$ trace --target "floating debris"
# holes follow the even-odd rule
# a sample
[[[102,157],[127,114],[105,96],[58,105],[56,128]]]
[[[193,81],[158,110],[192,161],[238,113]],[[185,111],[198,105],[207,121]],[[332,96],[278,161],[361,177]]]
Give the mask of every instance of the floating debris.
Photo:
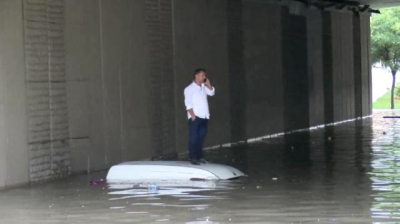
[[[98,185],[103,184],[106,182],[102,179],[98,179],[100,180],[92,180],[90,181],[90,185]]]

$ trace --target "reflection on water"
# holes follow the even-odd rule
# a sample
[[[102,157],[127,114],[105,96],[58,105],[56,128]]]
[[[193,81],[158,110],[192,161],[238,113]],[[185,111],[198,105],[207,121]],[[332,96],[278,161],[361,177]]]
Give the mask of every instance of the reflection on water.
[[[81,176],[36,186],[19,188],[0,192],[0,223],[55,223],[59,224],[82,223],[182,223],[193,224],[242,223],[400,223],[400,119],[382,119],[383,115],[400,114],[400,112],[379,111],[375,113],[374,117],[316,130],[272,138],[259,142],[207,151],[206,156],[211,161],[237,167],[249,175],[246,179],[230,181],[198,181],[176,182],[169,181],[153,182],[113,183],[90,186],[89,180],[104,178],[105,173],[98,173],[87,176]]]
[[[108,187],[110,190],[108,194],[119,196],[114,198],[110,198],[110,200],[118,200],[130,198],[138,198],[145,197],[148,199],[159,199],[160,196],[169,196],[179,198],[184,198],[181,200],[194,200],[217,199],[225,199],[220,194],[226,193],[224,191],[230,190],[235,188],[236,181],[154,181],[152,182],[146,182],[116,183],[108,183]],[[210,190],[218,195],[207,195],[195,194],[198,192],[205,192]],[[156,190],[151,187],[152,185],[156,186]]]
[[[374,201],[371,208],[373,218],[379,223],[390,220],[393,222],[400,222],[400,133],[400,119],[374,119],[373,130],[372,145],[373,154],[371,163],[372,169],[371,176]],[[396,115],[396,113],[389,113],[389,115]]]

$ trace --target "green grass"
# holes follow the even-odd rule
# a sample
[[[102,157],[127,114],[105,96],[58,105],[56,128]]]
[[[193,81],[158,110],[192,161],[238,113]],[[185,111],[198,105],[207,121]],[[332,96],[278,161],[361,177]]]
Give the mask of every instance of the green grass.
[[[388,92],[377,100],[373,105],[373,108],[376,109],[390,109],[391,105],[390,100],[391,102],[391,92],[389,89]],[[395,96],[394,105],[395,103],[395,109],[400,109],[400,99]],[[396,87],[397,89],[397,86]]]

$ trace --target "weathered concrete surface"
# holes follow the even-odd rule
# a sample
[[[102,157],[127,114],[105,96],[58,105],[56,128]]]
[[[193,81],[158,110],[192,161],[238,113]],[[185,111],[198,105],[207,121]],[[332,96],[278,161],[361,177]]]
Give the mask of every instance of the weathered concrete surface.
[[[325,114],[324,101],[323,58],[323,52],[322,29],[322,17],[321,13],[317,10],[310,10],[307,14],[307,30],[308,64],[308,75],[309,81],[308,85],[309,103],[309,112],[310,126],[314,126],[323,124],[325,119],[324,114]]]
[[[354,57],[354,73],[355,105],[355,116],[360,117],[368,115],[372,113],[372,91],[371,87],[372,83],[371,76],[371,66],[368,66],[371,62],[370,54],[367,52],[370,52],[370,32],[369,17],[365,15],[361,15],[359,16],[353,16],[353,35]]]
[[[55,0],[51,1],[41,0],[23,0],[24,33],[26,85],[27,90],[28,128],[28,139],[30,159],[30,181],[40,181],[69,175],[71,170],[71,161],[69,145],[69,131],[67,103],[66,77],[65,62],[64,27],[64,0]]]
[[[28,132],[27,127],[27,112],[25,78],[23,34],[22,5],[22,1],[16,0],[5,0],[0,2],[0,93],[0,188],[8,187],[25,183],[29,181],[29,155],[27,137]]]
[[[323,70],[323,90],[324,102],[324,123],[333,123],[334,120],[333,115],[334,114],[333,107],[334,109],[333,100],[333,72],[332,39],[332,31],[331,12],[322,12],[322,34]]]
[[[240,0],[227,1],[227,30],[228,34],[227,38],[228,48],[229,78],[230,118],[230,125],[231,141],[236,142],[246,139],[247,134],[246,125],[246,108],[247,88],[245,71],[244,52],[244,48],[243,9],[243,2]]]
[[[101,137],[104,123],[98,121],[103,121],[103,108],[101,72],[100,22],[99,20],[100,12],[98,1],[94,0],[90,1],[66,1],[66,23],[65,27],[66,47],[66,63],[67,79],[68,101],[68,110],[70,129],[70,135],[71,153],[73,164],[72,170],[75,172],[86,170],[90,165],[93,169],[98,169],[105,166],[105,138]],[[93,136],[89,137],[91,133],[100,133],[98,137]],[[90,96],[96,96],[100,97],[90,99]],[[75,6],[80,3],[80,7]]]
[[[334,104],[333,113],[334,122],[350,119],[355,117],[354,82],[354,67],[353,32],[353,12],[331,12],[332,26],[332,44],[333,78],[333,106]]]
[[[360,27],[361,57],[361,88],[362,116],[366,116],[372,114],[372,80],[371,76],[372,76],[371,72],[372,68],[371,65],[372,61],[370,53],[371,51],[371,42],[370,21],[370,17],[367,15],[362,15],[358,18],[360,21]]]
[[[310,123],[309,110],[309,84],[308,69],[307,26],[307,21],[305,16],[291,15],[288,9],[282,9],[282,44],[283,66],[283,72],[284,112],[284,131],[290,131],[309,127]]]
[[[175,105],[173,62],[173,24],[172,9],[173,5],[171,0],[145,0],[147,32],[148,53],[147,60],[149,84],[148,89],[150,98],[148,99],[151,130],[151,151],[155,154],[160,155],[175,152],[175,142],[176,136],[174,103]]]
[[[361,49],[362,45],[361,40],[361,19],[358,19],[356,15],[353,15],[354,19],[353,20],[353,47],[354,51],[353,56],[354,56],[353,60],[354,66],[353,64],[354,72],[354,83],[355,115],[357,117],[362,117],[363,112],[362,109],[363,108],[362,101],[362,60]]]
[[[254,1],[243,1],[244,56],[244,61],[246,85],[246,109],[246,128],[247,138],[252,138],[268,134],[282,132],[284,123],[283,66],[283,60],[285,60],[282,50],[281,7],[276,5],[267,4]]]
[[[102,169],[121,161],[138,159],[148,157],[154,154],[150,149],[151,136],[149,110],[150,106],[148,102],[149,96],[149,79],[147,75],[147,37],[145,3],[141,1],[119,1],[117,5],[112,1],[77,1],[66,1],[67,70],[68,81],[69,115],[72,157],[74,162],[73,171],[78,172]]]

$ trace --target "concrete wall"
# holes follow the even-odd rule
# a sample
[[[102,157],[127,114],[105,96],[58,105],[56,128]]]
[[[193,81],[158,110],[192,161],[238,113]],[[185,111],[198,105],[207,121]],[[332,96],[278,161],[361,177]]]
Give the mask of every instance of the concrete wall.
[[[355,108],[354,85],[354,63],[353,30],[353,12],[331,12],[332,32],[332,49],[333,69],[332,67],[333,75],[333,100],[334,108],[333,110],[335,122],[353,118],[355,117]]]
[[[369,16],[365,15],[356,16],[349,12],[341,12],[333,11],[331,12],[324,12],[322,16],[323,31],[323,69],[324,83],[323,88],[324,93],[325,123],[330,123],[362,116],[370,115],[372,113],[371,88],[371,76],[370,43]]]
[[[309,81],[308,85],[309,103],[309,112],[310,126],[314,126],[319,125],[324,123],[325,116],[324,97],[324,90],[323,57],[323,52],[322,29],[323,31],[322,22],[322,17],[321,13],[317,10],[310,10],[307,14],[307,29],[308,65],[308,75]]]
[[[323,91],[324,101],[323,99],[324,105],[324,123],[330,123],[334,122],[334,118],[333,87],[333,58],[332,54],[333,50],[332,41],[332,35],[333,29],[332,31],[331,12],[323,12],[322,15],[322,56],[323,64],[322,62],[323,72]]]
[[[71,159],[69,145],[69,129],[67,104],[64,33],[64,0],[58,0],[50,1],[42,0],[23,0],[24,35],[24,48],[26,80],[26,89],[28,120],[28,140],[30,156],[30,181],[38,181],[65,176],[69,174],[71,170]]]
[[[284,131],[296,130],[297,129],[307,128],[310,124],[309,111],[309,89],[308,85],[309,81],[308,74],[308,63],[307,30],[307,17],[303,16],[289,14],[289,9],[283,9],[282,26],[283,31],[282,36],[283,65],[284,97],[284,122],[285,124]]]
[[[282,51],[282,10],[281,6],[268,4],[257,1],[243,1],[244,59],[244,74],[246,82],[245,92],[246,100],[246,128],[247,138],[252,138],[268,134],[282,132],[284,124],[284,105],[283,72],[283,62],[285,58]]]
[[[70,127],[70,143],[73,171],[81,171],[87,169],[89,161],[94,169],[98,168],[105,162],[104,145],[103,140],[100,136],[89,138],[90,133],[102,133],[103,129],[103,122],[93,122],[103,120],[103,109],[101,73],[101,60],[99,10],[98,1],[94,0],[90,1],[65,1],[66,17],[65,31],[66,47],[66,61],[68,101],[68,115]],[[98,98],[89,100],[90,95],[98,95]],[[73,16],[70,16],[70,10],[73,10]],[[79,3],[80,7],[73,7]]]
[[[371,86],[371,66],[368,66],[371,62],[370,54],[367,52],[370,52],[370,33],[369,16],[365,15],[355,15],[353,21],[353,31],[354,61],[354,75],[355,105],[356,103],[355,112],[357,117],[365,116],[372,113]]]
[[[148,89],[151,81],[148,76],[148,48],[146,20],[146,7],[144,1],[120,1],[116,2],[112,0],[104,1],[85,1],[66,1],[66,15],[67,77],[71,150],[74,172],[78,172],[102,169],[121,161],[138,159],[148,157],[154,154],[151,150],[151,125],[148,100],[150,98]]]
[[[14,0],[4,0],[0,2],[0,69],[0,188],[8,187],[25,183],[29,181],[29,156],[28,145],[27,112],[25,78],[23,34],[22,5],[22,1]]]
[[[361,15],[359,19],[360,23],[360,28],[361,58],[361,98],[362,116],[364,116],[372,114],[372,81],[371,76],[372,76],[371,72],[372,68],[371,65],[372,61],[370,53],[371,51],[371,40],[370,21],[370,17],[367,15]]]
[[[371,114],[371,93],[369,45],[369,15],[356,16],[348,12],[306,10],[300,7],[289,8],[259,0],[231,0],[227,1],[201,0],[53,0],[5,0],[0,2],[0,72],[0,187],[67,176],[72,172],[77,173],[104,169],[115,163],[186,151],[188,125],[183,99],[183,89],[192,81],[194,69],[200,67],[207,69],[211,80],[216,89],[216,96],[209,98],[211,117],[206,147],[262,136]]]
[[[246,121],[247,95],[247,88],[245,72],[244,51],[244,37],[243,4],[241,0],[233,0],[227,2],[227,27],[228,59],[229,94],[230,108],[230,135],[231,141],[236,142],[245,139],[247,135]]]
[[[145,0],[147,32],[148,54],[147,60],[148,64],[148,75],[150,82],[148,87],[150,97],[148,102],[150,103],[149,111],[152,137],[152,150],[158,155],[175,152],[175,140],[176,136],[175,131],[175,113],[174,109],[175,105],[173,64],[173,33],[172,0]]]

